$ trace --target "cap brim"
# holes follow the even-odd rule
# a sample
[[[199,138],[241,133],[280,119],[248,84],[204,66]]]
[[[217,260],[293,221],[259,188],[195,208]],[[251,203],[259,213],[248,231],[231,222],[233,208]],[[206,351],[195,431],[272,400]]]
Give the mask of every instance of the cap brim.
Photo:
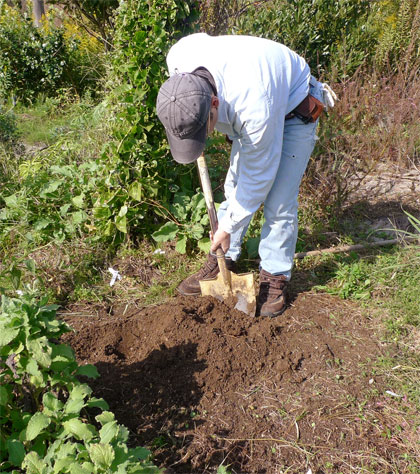
[[[180,139],[166,132],[168,141],[172,155],[175,161],[182,164],[187,164],[196,161],[203,151],[205,146],[206,138],[206,129],[207,123],[196,133],[195,137]]]

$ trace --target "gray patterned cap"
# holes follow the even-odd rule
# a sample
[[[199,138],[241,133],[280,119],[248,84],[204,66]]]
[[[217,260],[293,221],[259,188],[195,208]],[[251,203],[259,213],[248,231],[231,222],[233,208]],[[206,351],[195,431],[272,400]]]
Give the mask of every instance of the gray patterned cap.
[[[210,110],[212,93],[212,89],[205,79],[191,73],[179,73],[169,78],[160,88],[157,99],[157,115],[164,126],[174,161],[184,164],[194,162],[200,155],[204,149],[206,137],[206,128]]]

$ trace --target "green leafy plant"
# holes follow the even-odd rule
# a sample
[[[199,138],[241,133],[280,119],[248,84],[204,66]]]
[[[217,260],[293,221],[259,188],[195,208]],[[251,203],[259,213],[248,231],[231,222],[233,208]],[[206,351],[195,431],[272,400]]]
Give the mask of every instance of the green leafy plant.
[[[5,112],[0,109],[0,144],[6,145],[13,145],[16,141],[19,135],[17,127],[16,118],[12,111],[7,111]]]
[[[38,94],[51,95],[56,93],[57,89],[64,87],[72,87],[80,94],[89,87],[94,87],[99,75],[88,74],[85,64],[91,62],[89,58],[92,51],[81,48],[80,39],[74,35],[65,35],[65,28],[55,27],[53,17],[38,28],[34,26],[31,18],[22,16],[18,10],[9,6],[2,2],[0,9],[0,95],[6,97],[11,94],[24,101],[32,101]],[[96,67],[103,69],[96,60]],[[97,52],[96,57],[101,53]]]
[[[177,38],[191,30],[191,24],[196,18],[195,2],[178,0],[141,2],[130,0],[121,4],[116,18],[115,51],[113,62],[113,80],[115,84],[114,110],[115,114],[114,139],[103,155],[103,162],[106,168],[104,178],[98,184],[99,196],[95,203],[94,215],[99,232],[115,242],[121,241],[125,236],[149,233],[158,209],[167,208],[173,196],[170,186],[176,183],[183,191],[194,188],[191,183],[196,177],[170,161],[164,130],[156,116],[155,105],[159,88],[166,78],[166,53]]]
[[[71,347],[58,342],[59,337],[70,329],[65,323],[56,319],[57,305],[49,305],[46,298],[37,299],[26,287],[26,293],[15,299],[2,295],[0,309],[0,422],[1,426],[0,465],[1,472],[25,472],[29,474],[76,473],[82,474],[119,472],[124,473],[157,473],[161,471],[150,463],[150,452],[143,448],[127,448],[128,430],[123,426],[118,424],[105,401],[94,397],[91,388],[79,380],[80,376],[95,378],[100,376],[93,365],[78,366]],[[96,423],[92,425],[89,410],[94,408],[100,412],[95,418]]]
[[[0,213],[0,223],[3,223],[2,230],[3,235],[15,230],[19,226],[25,233],[26,239],[38,243],[51,240],[62,241],[72,235],[82,235],[88,233],[91,222],[90,208],[92,207],[91,199],[96,187],[97,175],[101,166],[94,162],[85,163],[81,165],[55,165],[47,166],[43,163],[35,159],[21,164],[19,168],[21,179],[20,187],[11,194],[4,196],[4,206]]]
[[[152,234],[153,239],[157,242],[173,241],[177,237],[176,250],[181,253],[186,253],[187,249],[187,243],[189,239],[196,241],[198,246],[202,251],[207,252],[210,250],[210,238],[204,237],[209,220],[207,213],[205,200],[202,193],[194,194],[191,198],[187,193],[177,192],[174,197],[173,203],[169,207],[169,211],[168,216],[170,220]]]
[[[349,77],[368,58],[370,49],[376,44],[375,32],[368,20],[370,14],[376,7],[375,3],[367,0],[314,0],[309,2],[304,0],[271,0],[264,2],[254,2],[252,6],[242,9],[243,13],[233,17],[230,23],[230,29],[237,34],[250,34],[265,37],[284,44],[306,58],[314,74],[319,74],[334,70],[336,75],[340,78]]]
[[[351,262],[339,262],[337,270],[335,272],[333,285],[321,285],[316,287],[317,289],[321,289],[331,294],[337,295],[344,299],[349,299],[349,298],[361,300],[369,299],[373,285],[369,271],[369,267],[368,263],[361,260],[354,261],[355,255],[353,255]]]

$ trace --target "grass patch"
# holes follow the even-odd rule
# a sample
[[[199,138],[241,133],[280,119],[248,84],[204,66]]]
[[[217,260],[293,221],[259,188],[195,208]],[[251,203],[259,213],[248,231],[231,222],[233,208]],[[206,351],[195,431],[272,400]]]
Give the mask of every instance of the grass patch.
[[[337,261],[329,257],[324,264],[329,272],[330,278],[324,285],[317,285],[317,289],[348,299],[359,300],[361,305],[370,313],[376,322],[379,336],[390,349],[388,354],[377,360],[377,370],[393,383],[393,390],[410,399],[420,411],[420,256],[420,245],[412,245],[402,248],[396,247],[371,255],[360,258],[356,255],[341,258]],[[420,418],[416,415],[419,424]]]
[[[14,111],[18,120],[18,130],[22,140],[26,144],[30,146],[49,146],[56,142],[60,137],[69,133],[77,131],[81,132],[97,127],[100,121],[100,114],[98,114],[98,105],[88,98],[82,100],[78,100],[65,95],[52,98],[40,98],[35,102],[29,106],[17,105]]]

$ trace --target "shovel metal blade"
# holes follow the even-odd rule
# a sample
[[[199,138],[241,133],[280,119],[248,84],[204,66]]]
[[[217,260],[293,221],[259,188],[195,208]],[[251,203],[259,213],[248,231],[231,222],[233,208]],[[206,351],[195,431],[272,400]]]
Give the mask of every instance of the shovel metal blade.
[[[252,273],[237,274],[230,272],[231,288],[225,284],[221,273],[220,271],[216,278],[203,280],[199,280],[202,296],[212,296],[222,301],[233,299],[235,302],[235,308],[251,316],[255,316],[256,306],[256,299],[254,281],[254,277]]]

